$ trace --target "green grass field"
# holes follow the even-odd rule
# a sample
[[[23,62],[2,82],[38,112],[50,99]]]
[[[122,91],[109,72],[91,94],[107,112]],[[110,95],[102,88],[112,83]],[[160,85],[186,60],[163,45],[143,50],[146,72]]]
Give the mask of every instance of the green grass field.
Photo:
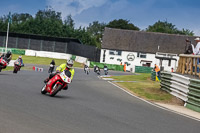
[[[160,87],[160,82],[158,82],[150,80],[150,78],[151,74],[140,73],[139,75],[133,75],[117,76],[113,76],[112,78],[117,81],[137,81],[135,82],[122,82],[116,83],[120,86],[131,92],[139,97],[143,98],[147,100],[156,102],[171,103],[176,102],[175,97],[174,97],[170,94],[166,92],[161,90]]]
[[[46,65],[50,65],[50,61],[51,62],[53,58],[39,57],[31,56],[27,56],[23,55],[22,58],[25,65],[25,67],[20,68],[23,70],[32,70],[32,68],[31,67],[27,67],[26,64],[35,64]],[[66,63],[66,60],[64,59],[54,59],[54,60],[56,64],[56,66],[58,66],[63,63]],[[81,68],[83,67],[83,64],[82,63],[74,62],[74,67],[78,67]],[[13,71],[13,67],[8,66],[6,69],[2,69],[2,71]],[[13,53],[12,60],[16,60],[19,56],[20,55],[14,54]]]
[[[24,64],[38,64],[45,65],[49,65],[53,58],[39,57],[31,56],[27,56],[23,55],[22,57]],[[66,63],[66,60],[64,59],[54,59],[54,60],[56,64],[56,66],[58,66],[63,63]],[[75,62],[74,63],[74,67],[82,67],[83,65],[81,63]],[[19,56],[19,55],[14,54],[12,58],[12,60],[16,60]]]

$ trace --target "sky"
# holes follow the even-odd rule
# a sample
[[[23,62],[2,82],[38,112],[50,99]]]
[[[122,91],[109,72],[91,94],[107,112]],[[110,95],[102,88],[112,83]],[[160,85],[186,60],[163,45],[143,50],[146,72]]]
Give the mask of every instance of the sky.
[[[115,19],[123,19],[127,20],[131,23],[138,27],[142,30],[145,30],[150,25],[152,25],[158,21],[166,21],[173,24],[180,30],[184,29],[188,29],[194,32],[195,36],[200,36],[200,0],[0,0],[0,16],[7,15],[9,12],[14,13],[28,13],[34,16],[40,10],[44,10],[47,6],[51,6],[55,11],[63,13],[62,14],[63,21],[70,13],[74,22],[76,27],[82,26],[83,27],[87,26],[94,21],[97,21],[107,23]]]

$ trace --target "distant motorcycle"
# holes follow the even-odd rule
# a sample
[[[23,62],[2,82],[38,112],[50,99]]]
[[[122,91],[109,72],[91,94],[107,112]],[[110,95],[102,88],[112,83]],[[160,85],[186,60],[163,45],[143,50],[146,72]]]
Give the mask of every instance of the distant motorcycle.
[[[97,66],[95,70],[98,75],[100,75],[100,68],[98,67]]]
[[[20,72],[20,70],[23,65],[18,61],[14,62],[14,68],[13,73],[17,73],[19,70]]]
[[[1,71],[1,70],[6,68],[8,64],[5,57],[1,57],[0,60],[0,73]]]
[[[106,76],[108,73],[108,68],[104,68],[104,72]]]
[[[66,70],[58,74],[53,77],[45,84],[41,90],[41,93],[43,94],[50,93],[48,94],[52,97],[54,96],[60,91],[68,85],[66,84],[70,84],[71,82],[71,72],[70,72]]]
[[[85,69],[85,73],[88,75],[90,71],[89,67],[86,67]]]
[[[52,64],[51,63],[48,71],[48,73],[52,73],[54,69],[54,65]]]

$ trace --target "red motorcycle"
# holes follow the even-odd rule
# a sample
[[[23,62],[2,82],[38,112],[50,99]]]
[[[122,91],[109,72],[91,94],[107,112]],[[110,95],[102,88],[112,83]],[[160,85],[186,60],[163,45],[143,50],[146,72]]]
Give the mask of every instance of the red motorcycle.
[[[5,58],[1,57],[0,60],[0,73],[1,71],[1,70],[6,68],[8,64]]]
[[[15,61],[17,62],[14,62],[14,68],[13,73],[17,73],[20,69],[22,65],[21,64],[19,61]]]
[[[67,84],[70,84],[71,82],[71,72],[70,72],[66,70],[62,72],[57,74],[48,81],[41,90],[42,95],[43,94],[46,94],[48,92],[51,97],[55,96],[57,93],[67,86]]]

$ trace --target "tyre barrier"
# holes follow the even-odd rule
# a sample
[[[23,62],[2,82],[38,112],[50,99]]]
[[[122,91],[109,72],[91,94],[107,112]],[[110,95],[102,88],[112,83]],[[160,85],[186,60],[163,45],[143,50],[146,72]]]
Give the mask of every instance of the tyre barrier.
[[[184,106],[195,111],[200,112],[200,80],[195,79],[191,79],[182,75],[177,74],[175,73],[165,72],[161,72],[161,89],[182,100],[185,102]]]
[[[43,68],[41,68],[33,66],[33,70],[36,71],[43,72]]]
[[[151,71],[151,80],[155,81],[156,79],[156,72],[155,71]]]

